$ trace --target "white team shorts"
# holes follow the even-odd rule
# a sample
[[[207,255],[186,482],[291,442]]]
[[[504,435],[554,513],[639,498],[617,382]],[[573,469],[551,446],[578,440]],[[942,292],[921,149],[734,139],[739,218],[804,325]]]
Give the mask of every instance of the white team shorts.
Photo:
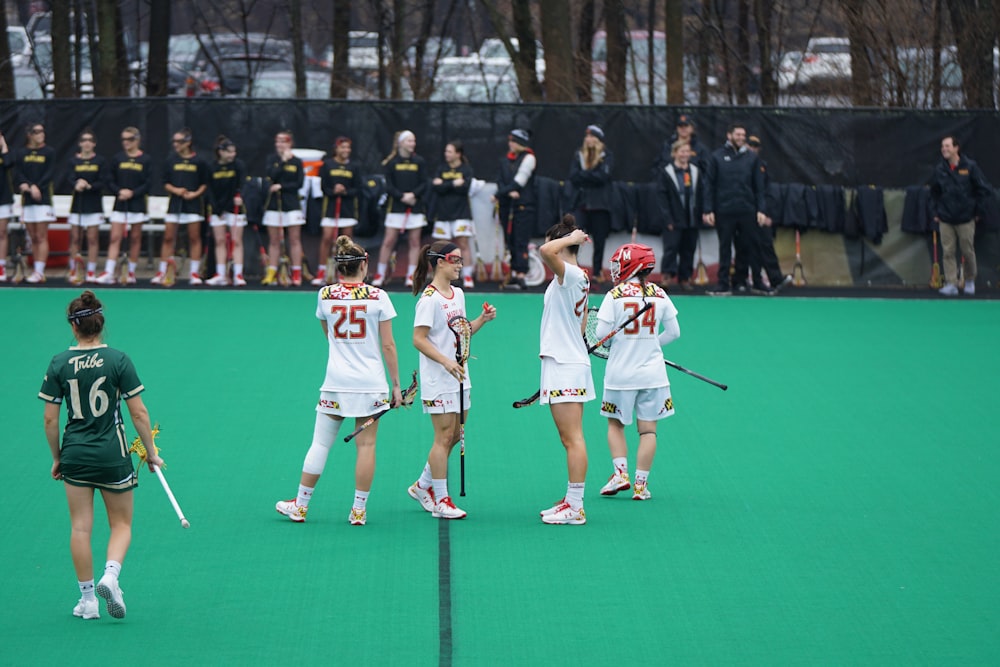
[[[321,391],[319,400],[315,411],[325,414],[346,418],[368,417],[388,409],[390,402],[387,392],[331,392]]]
[[[243,227],[247,225],[247,220],[245,214],[236,214],[232,212],[226,212],[219,215],[212,215],[210,218],[210,226],[213,227],[227,226],[232,227]]]
[[[0,220],[9,220],[12,216],[12,204],[2,204],[0,207]]]
[[[602,402],[601,415],[605,417],[617,419],[624,425],[631,424],[634,416],[643,421],[656,421],[674,415],[674,409],[669,386],[648,389],[634,390],[617,390],[605,389]]]
[[[459,413],[460,404],[459,401],[459,393],[457,391],[443,394],[433,398],[426,399],[421,396],[421,401],[424,414],[432,414]],[[469,388],[464,388],[464,409],[468,411],[471,405],[470,398],[471,396]]]
[[[164,215],[164,223],[189,224],[204,220],[204,215],[189,213],[171,214],[169,213]]]
[[[130,212],[118,211],[116,210],[111,212],[110,222],[122,224],[140,224],[148,221],[149,217],[146,213],[138,212]]]
[[[68,224],[85,228],[89,227],[98,226],[104,222],[104,216],[99,213],[87,213],[83,214],[75,213],[70,213],[67,219]]]
[[[465,219],[464,220],[444,221],[436,221],[433,228],[432,237],[436,239],[452,239],[458,237],[469,237],[473,236],[472,221]]]
[[[266,211],[264,215],[263,224],[267,227],[279,227],[300,226],[305,224],[305,219],[301,210],[295,210],[282,212],[276,211]]]
[[[546,356],[541,358],[540,401],[541,405],[572,402],[584,403],[596,399],[596,392],[593,384],[591,368],[588,364],[577,363],[565,364]]]
[[[28,205],[23,207],[20,219],[22,223],[46,223],[55,221],[55,216],[51,205]]]
[[[358,224],[358,220],[354,218],[340,218],[338,223],[338,219],[325,217],[321,221],[321,227],[328,228],[341,227],[339,228],[353,227]]]
[[[420,213],[411,213],[408,215],[405,213],[387,213],[385,220],[385,227],[401,230],[411,230],[425,227],[427,223],[425,215]]]

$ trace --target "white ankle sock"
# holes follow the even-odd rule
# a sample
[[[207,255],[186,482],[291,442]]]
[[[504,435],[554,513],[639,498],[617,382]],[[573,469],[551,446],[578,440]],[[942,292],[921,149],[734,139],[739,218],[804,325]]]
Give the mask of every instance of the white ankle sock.
[[[649,474],[649,470],[639,470],[637,469],[635,473],[635,484],[646,484]]]
[[[573,483],[568,483],[567,492],[565,497],[566,501],[572,509],[577,510],[581,509],[583,505],[583,499],[585,483]]]
[[[430,469],[429,463],[426,463],[424,468],[417,482],[419,487],[424,489],[431,488],[432,484],[432,477]]]
[[[628,470],[627,457],[613,457],[613,464],[615,468],[618,473],[627,473]]]
[[[314,491],[314,487],[308,487],[300,484],[299,487],[295,505],[307,508]]]
[[[439,502],[444,498],[448,496],[448,481],[446,477],[445,479],[433,479],[432,482],[436,501]]]
[[[365,509],[367,500],[370,492],[361,491],[356,488],[355,493],[353,508],[360,510]]]
[[[93,578],[87,581],[79,581],[78,583],[80,591],[84,600],[96,600],[95,589],[95,582]]]
[[[105,568],[105,575],[111,574],[116,580],[120,576],[120,572],[123,565],[120,562],[112,560],[107,560]]]
[[[387,269],[387,264],[383,263],[377,263],[377,274],[383,277],[387,276],[386,275]]]

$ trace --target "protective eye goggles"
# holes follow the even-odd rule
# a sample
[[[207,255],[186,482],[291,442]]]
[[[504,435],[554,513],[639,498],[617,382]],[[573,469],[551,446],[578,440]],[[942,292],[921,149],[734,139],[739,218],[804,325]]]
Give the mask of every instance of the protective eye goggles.
[[[443,259],[450,263],[454,265],[464,265],[464,258],[460,256],[456,255],[435,253],[428,253],[429,256],[438,258]]]

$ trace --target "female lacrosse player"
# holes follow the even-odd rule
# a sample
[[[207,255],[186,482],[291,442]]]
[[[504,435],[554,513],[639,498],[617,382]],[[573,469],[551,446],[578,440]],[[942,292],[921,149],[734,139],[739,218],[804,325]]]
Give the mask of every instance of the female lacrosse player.
[[[473,171],[464,152],[463,144],[457,139],[446,144],[444,152],[444,162],[438,169],[432,181],[432,187],[436,195],[434,210],[433,238],[454,241],[460,249],[464,257],[470,258],[469,264],[462,268],[462,285],[465,290],[474,288],[472,257],[469,240],[473,233],[471,209],[469,201],[469,192],[473,177]]]
[[[661,287],[645,281],[656,264],[653,249],[641,244],[626,244],[616,250],[611,259],[611,276],[615,285],[605,296],[598,313],[597,338],[602,338],[640,311],[646,303],[652,303],[652,307],[612,338],[605,377],[601,414],[608,418],[608,440],[615,471],[601,491],[601,495],[615,495],[630,488],[627,458],[627,445],[624,427],[636,418],[639,435],[639,444],[632,499],[645,500],[650,498],[647,482],[657,445],[657,422],[673,414],[674,410],[661,348],[680,336],[676,308]]]
[[[173,154],[167,158],[164,176],[164,188],[169,195],[158,273],[151,280],[151,284],[164,284],[168,263],[173,260],[178,225],[184,225],[187,231],[190,269],[189,285],[201,285],[200,267],[202,258],[202,246],[201,223],[206,216],[205,195],[212,180],[209,165],[194,151],[192,131],[186,127],[174,132],[172,138]]]
[[[226,267],[228,254],[227,243],[227,229],[231,246],[233,266],[232,285],[243,286],[247,284],[243,276],[244,262],[243,231],[247,223],[241,191],[248,178],[245,163],[237,157],[237,147],[227,136],[221,135],[215,141],[215,161],[211,168],[210,197],[212,208],[210,224],[213,235],[216,268],[214,276],[205,281],[209,285],[230,285]]]
[[[450,283],[459,279],[464,257],[456,244],[446,241],[437,241],[420,249],[420,261],[414,275],[414,295],[423,291],[416,305],[413,340],[414,345],[420,353],[419,366],[423,411],[430,415],[434,430],[433,443],[420,478],[409,487],[409,494],[436,518],[463,519],[467,513],[454,505],[448,491],[448,458],[455,444],[459,441],[464,417],[459,415],[460,404],[467,412],[470,407],[471,382],[467,366],[456,361],[457,340],[448,322],[455,316],[466,317],[465,293]],[[470,322],[473,336],[486,322],[496,318],[496,309],[484,303],[482,314]],[[431,283],[424,288],[429,273]],[[464,396],[459,398],[460,385]]]
[[[70,182],[72,197],[68,221],[70,225],[69,262],[69,281],[75,283],[84,282],[84,267],[76,265],[82,241],[81,237],[85,235],[88,248],[87,254],[86,275],[87,282],[96,282],[96,269],[99,247],[99,225],[104,222],[102,195],[105,188],[107,177],[106,163],[103,157],[95,153],[96,141],[95,133],[88,127],[79,135],[79,151],[70,160]]]
[[[73,615],[87,619],[99,619],[99,608],[95,593],[91,536],[94,519],[94,489],[100,490],[107,514],[110,530],[104,574],[96,586],[96,594],[106,599],[108,612],[114,618],[124,618],[126,610],[118,580],[123,561],[130,544],[133,513],[133,489],[137,484],[136,473],[127,445],[119,401],[124,400],[134,425],[146,449],[148,465],[163,466],[163,461],[155,452],[149,415],[140,395],[144,388],[129,357],[124,353],[101,343],[105,319],[100,301],[89,289],[70,302],[67,315],[77,345],[52,357],[38,395],[45,403],[44,428],[52,456],[51,477],[64,482],[71,520],[71,553],[82,597],[73,610]],[[64,400],[68,402],[68,416],[60,445],[60,407]]]
[[[273,228],[269,232],[269,263],[262,284],[269,285],[276,283],[283,236],[287,229],[292,276],[291,283],[299,286],[302,280],[301,269],[303,252],[301,238],[301,228],[306,222],[300,205],[299,192],[303,185],[305,176],[303,162],[292,153],[293,136],[290,131],[284,130],[275,135],[275,154],[268,159],[266,175],[269,183],[264,216],[264,226],[278,229],[276,234]]]
[[[573,215],[565,215],[562,221],[547,231],[545,244],[539,249],[543,262],[556,275],[546,289],[540,335],[541,378],[540,383],[540,399],[542,404],[548,404],[566,453],[569,483],[564,499],[540,513],[545,524],[586,524],[583,500],[588,460],[582,425],[584,403],[596,398],[592,378],[590,361],[583,335],[589,290],[589,276],[576,264],[579,245],[590,240],[584,232],[576,227]]]
[[[6,267],[8,252],[8,226],[12,213],[13,196],[8,175],[12,165],[10,159],[9,149],[4,136],[0,131],[0,282],[7,282]]]
[[[604,282],[603,257],[605,242],[611,230],[612,191],[611,176],[613,165],[612,153],[605,147],[603,130],[598,125],[590,125],[586,128],[582,146],[575,154],[570,167],[569,179],[575,191],[574,203],[578,213],[581,225],[592,237],[594,246],[591,274],[596,282]]]
[[[359,196],[364,186],[360,165],[351,160],[352,142],[348,137],[340,136],[335,141],[333,157],[325,161],[322,166],[320,179],[323,196],[323,216],[321,222],[322,234],[319,253],[318,270],[312,284],[319,286],[326,285],[326,266],[330,256],[331,247],[339,230],[349,237],[358,223]]]
[[[27,228],[32,244],[34,259],[33,272],[25,279],[30,283],[45,283],[45,267],[49,252],[48,233],[48,225],[55,220],[52,204],[52,186],[55,169],[55,150],[45,144],[45,127],[39,123],[29,125],[25,147],[17,152],[14,162],[15,171],[13,180],[14,188],[22,195],[22,211],[21,218]]]
[[[413,132],[405,130],[396,134],[391,152],[382,162],[389,201],[387,207],[384,239],[380,249],[376,275],[371,283],[380,287],[387,278],[388,264],[401,231],[406,231],[408,242],[408,265],[405,285],[412,288],[415,284],[414,275],[420,254],[421,229],[426,226],[425,203],[428,181],[425,159],[415,153],[416,139]]]
[[[297,498],[276,503],[276,510],[296,522],[305,522],[311,496],[324,469],[329,452],[346,417],[354,417],[358,426],[369,417],[402,403],[397,354],[390,322],[397,314],[387,292],[363,283],[368,267],[367,252],[343,234],[337,239],[335,256],[340,282],[319,289],[316,316],[320,320],[329,345],[328,363],[325,380],[321,388],[312,443],[305,457]],[[376,435],[379,421],[375,421],[371,426],[359,433],[355,439],[357,450],[354,503],[348,518],[351,525],[364,525],[366,521],[366,504],[374,475]],[[383,368],[383,357],[392,383],[391,402]]]
[[[152,160],[141,148],[141,135],[138,129],[130,126],[123,129],[121,133],[122,150],[111,160],[109,188],[115,196],[115,202],[111,215],[111,232],[105,269],[97,278],[98,284],[114,284],[116,280],[116,270],[122,240],[127,234],[129,240],[127,284],[137,283],[135,274],[142,243],[142,224],[148,220],[147,201],[152,182]]]

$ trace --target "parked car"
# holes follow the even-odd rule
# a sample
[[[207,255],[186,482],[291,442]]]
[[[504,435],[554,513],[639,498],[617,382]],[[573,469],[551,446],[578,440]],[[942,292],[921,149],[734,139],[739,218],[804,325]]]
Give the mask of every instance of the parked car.
[[[851,78],[850,40],[846,38],[828,37],[811,38],[804,52],[797,56],[793,52],[785,54],[780,62],[778,82],[780,91],[799,87],[847,83]]]
[[[45,95],[42,84],[36,71],[29,67],[23,65],[14,69],[14,80],[15,98],[20,100],[31,99],[43,99]]]
[[[7,34],[12,68],[17,68],[30,65],[30,61],[32,50],[31,44],[26,29],[21,26],[7,26]]]
[[[52,39],[50,34],[37,34],[33,36],[32,59],[32,65],[39,79],[43,83],[46,97],[52,96],[55,88],[52,60]],[[91,61],[89,41],[85,35],[80,44],[79,80],[74,83],[81,97],[92,97],[94,93],[93,76]],[[75,36],[71,36],[70,52],[71,64],[71,76],[75,77],[77,72],[77,52]]]
[[[513,62],[502,40],[498,38],[487,38],[481,43],[478,53],[479,60],[485,64],[499,67],[506,66],[513,70]],[[544,80],[545,70],[544,49],[541,42],[536,40],[536,74],[539,80]],[[519,42],[517,38],[511,38],[511,43],[515,50],[519,49]]]
[[[295,71],[284,69],[265,70],[254,77],[252,88],[243,91],[243,94],[256,99],[278,99],[287,100],[295,98]],[[328,99],[330,90],[331,74],[327,72],[314,70],[306,70],[306,98],[311,99]]]

